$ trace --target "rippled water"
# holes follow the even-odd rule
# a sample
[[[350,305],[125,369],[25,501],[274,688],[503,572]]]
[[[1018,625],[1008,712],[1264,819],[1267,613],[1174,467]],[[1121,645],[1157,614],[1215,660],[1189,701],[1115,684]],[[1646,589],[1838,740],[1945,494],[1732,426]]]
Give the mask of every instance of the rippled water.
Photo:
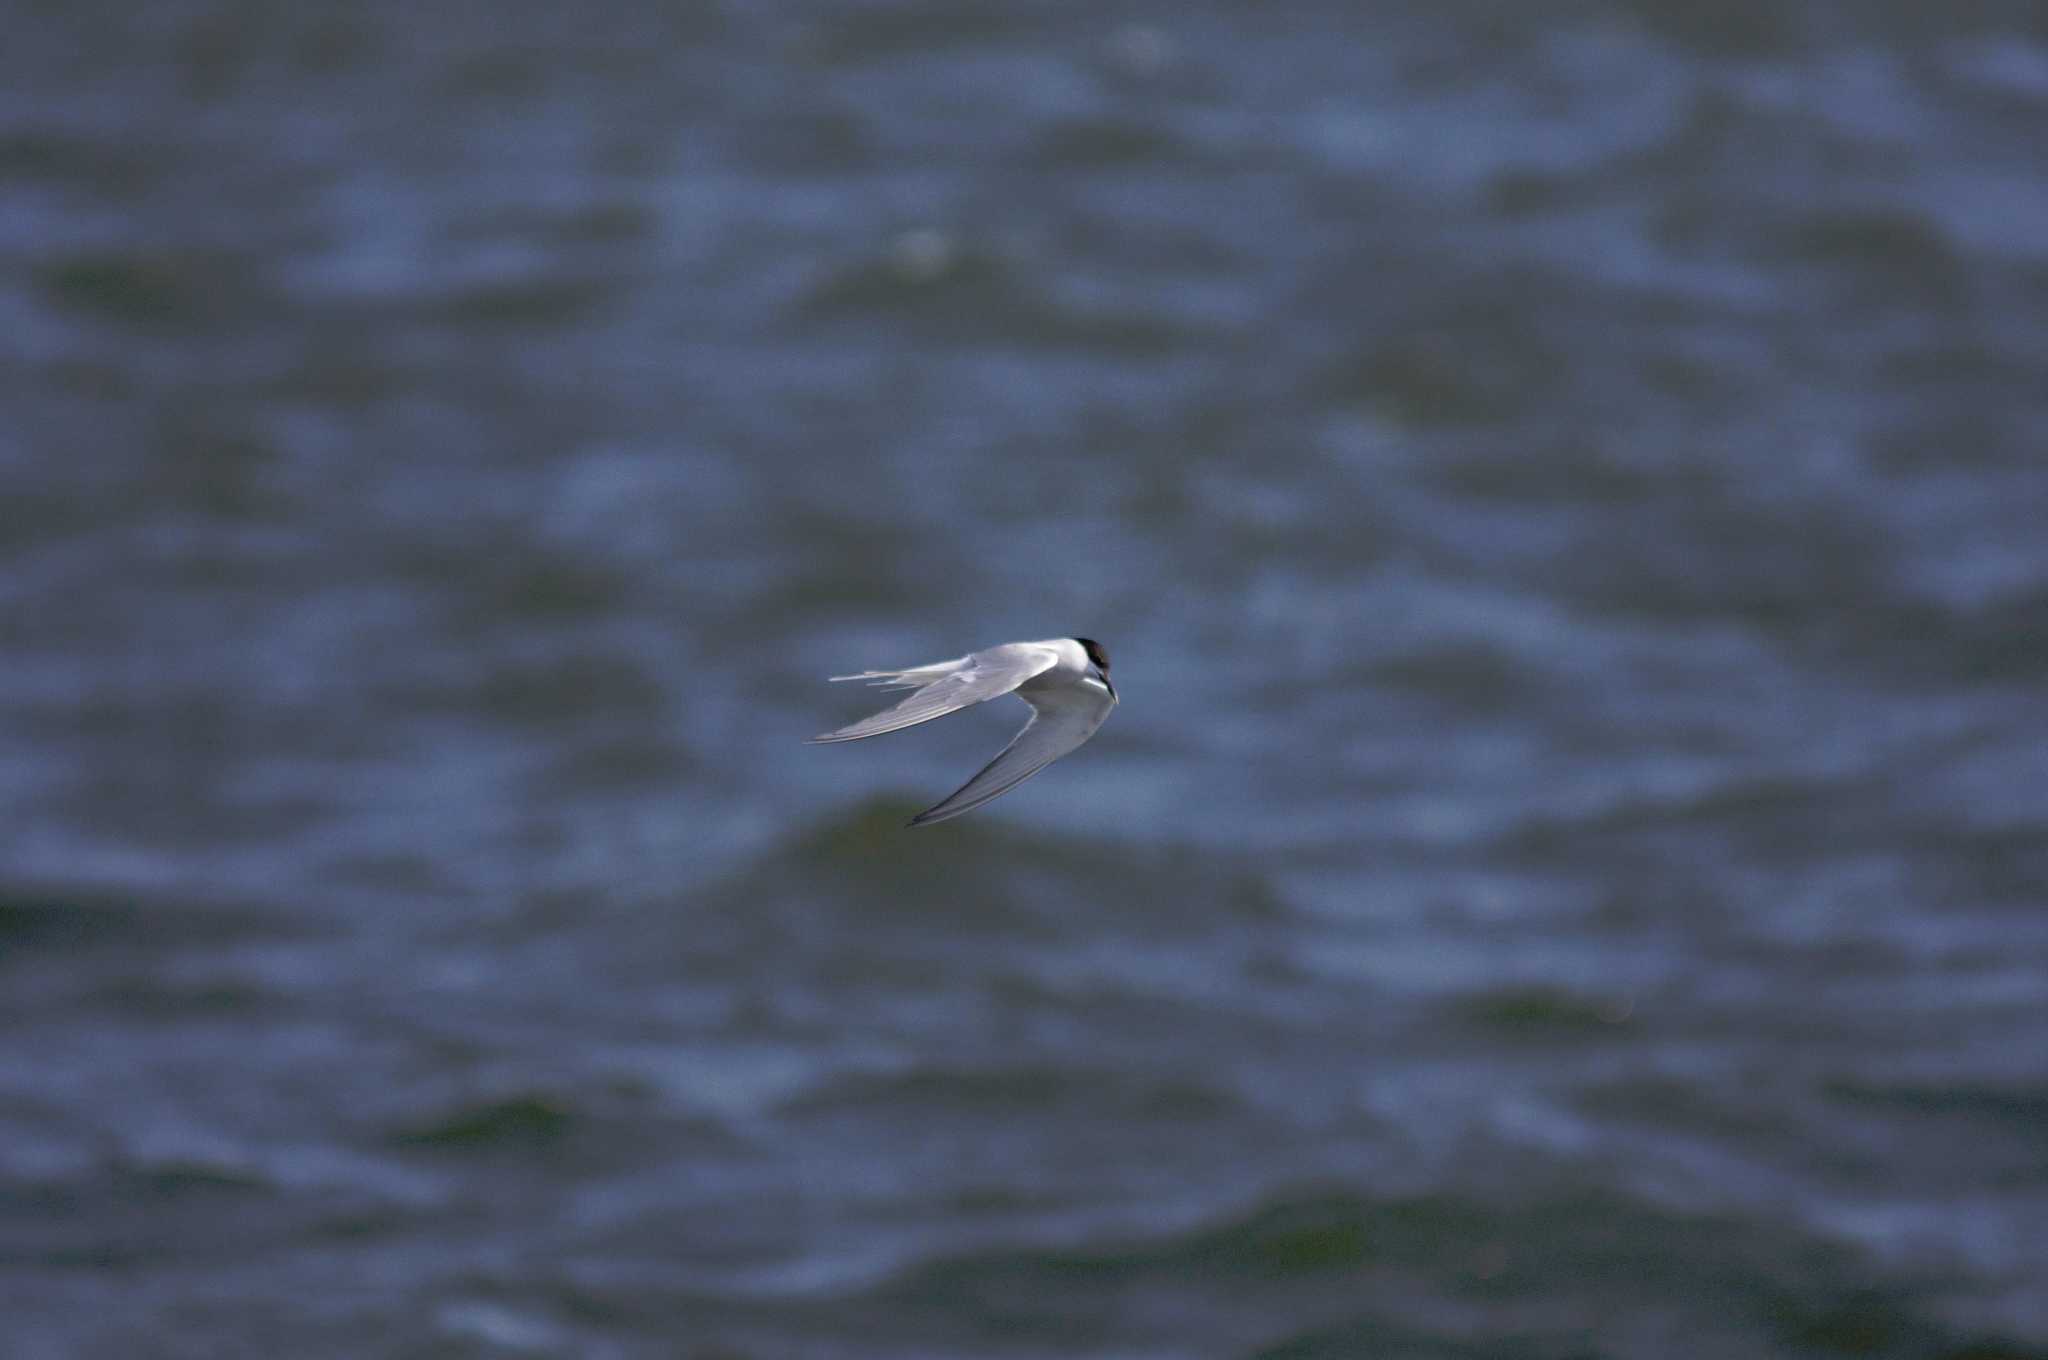
[[[0,53],[0,1298],[9,1355],[924,1357],[2015,1357],[2048,1355],[2048,260],[2048,29],[2022,4],[1014,5],[253,6],[15,5]],[[822,677],[1067,632],[1105,640],[1126,702],[1087,749],[971,819],[909,834],[900,826],[999,747],[1019,715],[991,708],[872,744],[803,747],[865,703]]]

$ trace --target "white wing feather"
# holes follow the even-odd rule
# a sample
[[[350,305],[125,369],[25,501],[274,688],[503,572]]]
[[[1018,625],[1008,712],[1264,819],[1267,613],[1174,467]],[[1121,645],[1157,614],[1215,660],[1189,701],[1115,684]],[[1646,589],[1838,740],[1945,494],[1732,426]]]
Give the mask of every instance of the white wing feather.
[[[863,680],[885,688],[915,688],[915,692],[891,708],[853,724],[809,739],[815,744],[857,740],[893,732],[942,717],[969,706],[1013,692],[1025,682],[1059,664],[1059,653],[1051,647],[1026,642],[999,645],[955,660],[897,671],[872,671],[830,678],[836,681]]]
[[[1090,739],[1116,705],[1116,700],[1092,685],[1018,694],[1034,709],[1033,715],[1005,749],[954,794],[910,820],[913,827],[942,821],[965,814],[1006,792]]]

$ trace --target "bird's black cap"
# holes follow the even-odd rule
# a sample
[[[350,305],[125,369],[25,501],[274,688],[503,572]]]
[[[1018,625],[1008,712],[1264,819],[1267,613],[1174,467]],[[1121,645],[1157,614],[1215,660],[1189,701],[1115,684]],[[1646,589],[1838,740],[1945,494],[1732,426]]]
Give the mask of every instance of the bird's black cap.
[[[1100,643],[1088,638],[1077,637],[1073,639],[1083,648],[1090,661],[1106,673],[1110,667],[1110,662],[1106,651]]]

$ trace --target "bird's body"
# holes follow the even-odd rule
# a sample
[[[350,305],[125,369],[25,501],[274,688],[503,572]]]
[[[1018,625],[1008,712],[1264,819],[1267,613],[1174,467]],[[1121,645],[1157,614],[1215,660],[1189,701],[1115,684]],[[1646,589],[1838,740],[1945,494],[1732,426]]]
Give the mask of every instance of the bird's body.
[[[1000,754],[951,796],[911,820],[914,827],[965,814],[1007,791],[1090,738],[1119,700],[1108,679],[1109,661],[1101,646],[1089,639],[1061,638],[1038,642],[1007,643],[952,660],[895,671],[871,671],[831,678],[835,681],[864,680],[878,687],[915,691],[895,706],[869,718],[811,739],[815,743],[837,743],[886,734],[941,717],[977,703],[1013,693],[1033,708],[1032,717]]]

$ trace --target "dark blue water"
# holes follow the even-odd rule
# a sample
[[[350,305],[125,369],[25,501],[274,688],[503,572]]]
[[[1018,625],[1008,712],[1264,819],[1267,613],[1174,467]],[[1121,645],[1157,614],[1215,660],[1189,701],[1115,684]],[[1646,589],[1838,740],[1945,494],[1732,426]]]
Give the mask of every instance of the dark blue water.
[[[2048,1350],[2048,27],[2027,3],[1387,4],[239,5],[11,5],[0,50],[0,1308],[7,1356],[1178,1357],[2042,1357]],[[1023,715],[1008,702],[871,744],[805,748],[868,700],[822,677],[1065,633],[1107,642],[1125,703],[1086,749],[972,818],[909,834],[900,823],[978,768]]]

